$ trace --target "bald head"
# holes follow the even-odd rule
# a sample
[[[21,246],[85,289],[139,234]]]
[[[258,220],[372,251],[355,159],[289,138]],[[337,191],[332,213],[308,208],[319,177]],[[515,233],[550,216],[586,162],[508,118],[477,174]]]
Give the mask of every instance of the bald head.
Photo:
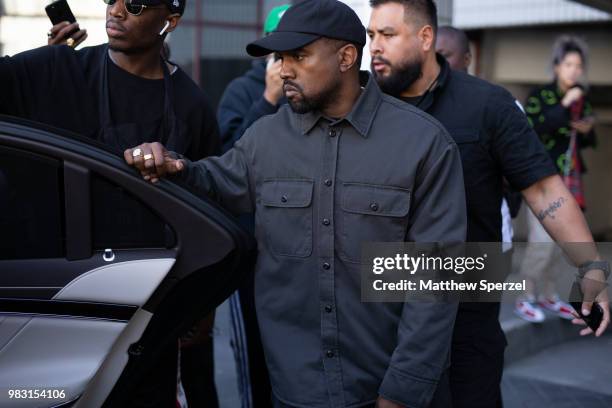
[[[449,63],[452,69],[467,72],[469,66],[471,62],[471,53],[469,47],[469,41],[466,35],[463,31],[451,26],[442,26],[444,27],[439,27],[436,42],[436,51],[443,55]]]

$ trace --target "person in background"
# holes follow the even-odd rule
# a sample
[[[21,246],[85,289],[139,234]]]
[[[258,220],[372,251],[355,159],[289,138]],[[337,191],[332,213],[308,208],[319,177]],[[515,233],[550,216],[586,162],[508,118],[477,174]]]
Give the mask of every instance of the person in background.
[[[229,150],[234,144],[254,122],[263,116],[275,113],[284,101],[282,88],[283,82],[280,76],[280,69],[281,63],[272,54],[253,61],[251,70],[242,76],[233,80],[223,93],[218,110],[218,119],[224,152]],[[264,24],[264,35],[268,35],[275,30],[280,20],[290,5],[286,4],[273,8],[268,15]]]
[[[224,151],[229,150],[242,136],[248,127],[260,118],[277,112],[282,103],[286,103],[283,93],[283,81],[280,75],[281,62],[271,54],[264,58],[260,58],[253,61],[251,70],[241,77],[234,79],[227,87],[221,99],[218,111],[219,126]],[[232,347],[236,361],[239,388],[242,408],[263,408],[271,406],[271,392],[268,372],[265,362],[255,310],[254,289],[254,264],[251,272],[238,290],[230,298],[230,314],[232,334]],[[269,12],[264,24],[264,37],[273,32],[290,5],[286,4],[275,7]],[[251,213],[240,216],[240,223],[250,231],[254,232],[254,217]]]
[[[438,28],[438,34],[436,38],[436,52],[442,55],[448,62],[451,68],[452,69],[462,71],[467,73],[472,60],[472,55],[470,49],[468,37],[464,31],[451,26],[442,26]]]
[[[554,43],[552,55],[553,82],[533,90],[528,97],[525,107],[529,122],[538,135],[556,166],[558,172],[583,212],[586,208],[582,180],[582,176],[587,170],[581,154],[582,149],[596,146],[596,136],[593,128],[595,121],[591,104],[588,99],[585,78],[586,66],[588,57],[586,44],[578,38],[569,36],[561,36]],[[565,319],[573,319],[573,308],[558,297],[552,275],[554,259],[559,255],[551,237],[541,225],[534,214],[528,213],[528,242],[533,243],[549,243],[549,245],[535,245],[528,248],[522,267],[522,272],[528,284],[525,295],[517,300],[515,310],[516,314],[525,320],[538,323],[546,319],[543,308]],[[535,297],[539,291],[539,298]]]

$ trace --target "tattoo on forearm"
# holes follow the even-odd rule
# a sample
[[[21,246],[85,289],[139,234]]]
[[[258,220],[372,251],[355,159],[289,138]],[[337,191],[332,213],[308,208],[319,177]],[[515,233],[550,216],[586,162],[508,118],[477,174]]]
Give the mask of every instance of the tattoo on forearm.
[[[567,200],[563,197],[561,197],[555,201],[552,202],[547,209],[541,211],[536,215],[539,221],[541,222],[548,217],[555,219],[555,213],[558,209],[562,207],[565,202],[567,202]]]

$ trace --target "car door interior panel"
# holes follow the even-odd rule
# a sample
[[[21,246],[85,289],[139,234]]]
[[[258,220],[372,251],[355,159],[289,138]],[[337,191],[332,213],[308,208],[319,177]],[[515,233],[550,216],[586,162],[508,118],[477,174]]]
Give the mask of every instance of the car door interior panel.
[[[117,321],[52,317],[32,317],[0,351],[0,384],[7,385],[14,389],[44,388],[64,391],[62,400],[70,400],[79,396],[89,380],[95,373],[117,338],[125,327],[126,323]],[[20,399],[17,407],[40,407],[40,400],[32,399]],[[6,401],[4,396],[0,402],[10,407],[10,401]]]
[[[123,162],[123,158],[94,141],[22,120],[0,117],[0,246],[0,391],[12,387],[65,389],[63,398],[29,404],[19,400],[19,406],[72,406],[76,407],[131,406],[130,396],[136,394],[147,371],[154,368],[157,355],[201,318],[209,313],[236,289],[256,255],[254,239],[237,225],[233,217],[212,202],[193,195],[177,184],[164,180],[156,186],[146,182]],[[0,397],[0,407],[16,405],[3,393]]]
[[[88,301],[119,304],[129,304],[141,306],[146,302],[173,266],[175,259],[165,259],[150,259],[136,260],[106,265],[84,273],[68,284],[52,298],[62,300]]]

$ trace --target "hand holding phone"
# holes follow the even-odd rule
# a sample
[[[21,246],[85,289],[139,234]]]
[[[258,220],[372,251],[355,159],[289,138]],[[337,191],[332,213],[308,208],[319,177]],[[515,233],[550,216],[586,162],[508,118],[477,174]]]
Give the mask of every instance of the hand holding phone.
[[[265,82],[264,97],[270,104],[275,105],[277,104],[284,94],[283,89],[283,84],[284,82],[280,74],[282,63],[270,56],[267,63]]]
[[[87,38],[87,34],[86,30],[81,30],[66,0],[57,0],[45,7],[45,10],[53,25],[52,29],[48,33],[48,45],[57,45],[66,44],[73,48],[80,44]]]
[[[581,302],[584,298],[579,282],[574,282],[571,290],[570,297],[570,303],[580,317],[587,325],[593,332],[597,332],[597,330],[602,322],[604,313],[602,307],[597,303],[593,303],[593,306],[589,315],[585,316],[582,312],[582,302]]]

